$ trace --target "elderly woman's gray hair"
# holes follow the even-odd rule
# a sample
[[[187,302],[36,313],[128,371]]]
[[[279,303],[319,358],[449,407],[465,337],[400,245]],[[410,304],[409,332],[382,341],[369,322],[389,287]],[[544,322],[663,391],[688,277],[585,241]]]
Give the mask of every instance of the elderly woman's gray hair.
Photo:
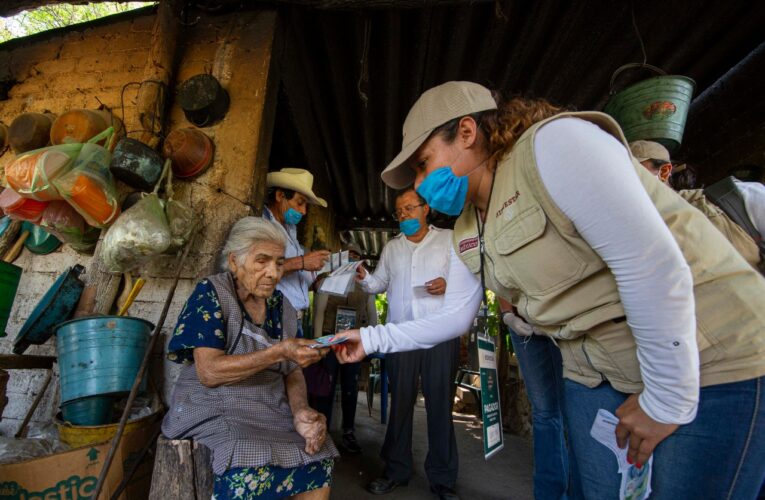
[[[222,250],[219,265],[221,271],[230,271],[228,257],[232,253],[238,262],[242,263],[254,244],[258,243],[267,242],[277,243],[286,247],[286,238],[282,229],[277,226],[274,222],[258,217],[248,216],[237,221],[232,227],[229,233]]]

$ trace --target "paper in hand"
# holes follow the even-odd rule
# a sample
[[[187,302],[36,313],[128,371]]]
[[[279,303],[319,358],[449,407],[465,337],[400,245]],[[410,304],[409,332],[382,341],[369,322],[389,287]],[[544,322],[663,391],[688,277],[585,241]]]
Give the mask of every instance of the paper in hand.
[[[605,409],[599,409],[590,432],[591,437],[611,450],[616,457],[618,470],[622,475],[619,500],[642,500],[648,498],[651,492],[650,484],[652,472],[653,455],[640,469],[633,464],[629,464],[627,457],[628,448],[619,448],[615,431],[620,419]]]

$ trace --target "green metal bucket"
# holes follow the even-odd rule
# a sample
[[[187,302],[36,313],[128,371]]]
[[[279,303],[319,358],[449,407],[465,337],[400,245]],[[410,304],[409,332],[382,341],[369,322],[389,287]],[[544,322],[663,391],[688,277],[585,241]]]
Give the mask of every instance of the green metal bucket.
[[[11,311],[22,273],[22,269],[12,264],[0,261],[0,338],[5,336],[5,330]]]
[[[647,64],[631,63],[618,68],[612,76],[610,97],[603,111],[613,117],[620,125],[628,141],[649,140],[661,143],[670,151],[676,150],[681,144],[690,104],[695,86],[694,80],[684,76],[666,74],[663,70]],[[613,91],[617,75],[628,69],[649,69],[661,75],[637,82],[618,92]]]

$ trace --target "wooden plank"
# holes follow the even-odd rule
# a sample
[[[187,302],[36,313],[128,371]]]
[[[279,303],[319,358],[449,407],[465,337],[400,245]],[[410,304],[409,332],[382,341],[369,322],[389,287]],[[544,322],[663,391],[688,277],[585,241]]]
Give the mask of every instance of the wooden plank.
[[[170,440],[161,435],[157,441],[156,456],[152,478],[149,500],[182,499],[195,499],[194,463],[192,453],[192,442],[188,440]]]
[[[0,354],[0,369],[10,370],[11,369],[50,369],[57,360],[57,358],[53,356],[16,355],[6,354]]]
[[[208,448],[200,443],[193,442],[193,456],[195,476],[196,500],[208,500],[212,497],[214,482],[214,477],[212,469],[212,453]]]

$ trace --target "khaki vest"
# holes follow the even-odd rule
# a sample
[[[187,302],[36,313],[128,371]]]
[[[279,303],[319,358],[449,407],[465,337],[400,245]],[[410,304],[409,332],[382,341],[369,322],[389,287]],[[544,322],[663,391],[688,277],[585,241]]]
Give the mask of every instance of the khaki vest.
[[[758,246],[749,234],[740,226],[728,217],[722,210],[707,199],[702,189],[697,189],[693,190],[682,190],[678,192],[685,200],[703,213],[755,270],[759,270],[758,267],[761,259]]]
[[[370,295],[362,291],[358,285],[355,285],[353,290],[345,297],[333,295],[328,296],[322,326],[322,331],[326,334],[335,334],[335,328],[336,316],[338,307],[349,309],[356,311],[356,323],[355,328],[359,328],[368,326],[369,322],[367,305]]]
[[[516,306],[522,316],[544,333],[556,339],[562,353],[565,377],[592,387],[607,379],[619,391],[639,392],[642,386],[634,339],[627,323],[614,277],[604,262],[577,232],[573,224],[552,201],[540,178],[533,151],[535,132],[547,121],[570,115],[592,122],[627,146],[627,142],[615,121],[604,113],[565,113],[535,124],[521,136],[509,155],[498,164],[493,193],[486,216],[485,239],[485,274],[487,287]],[[693,275],[702,386],[745,380],[765,375],[765,281],[702,214],[648,172],[633,158],[634,167],[646,190],[681,248]],[[473,206],[467,206],[454,227],[454,249],[472,272],[479,276],[480,258],[477,221]]]

